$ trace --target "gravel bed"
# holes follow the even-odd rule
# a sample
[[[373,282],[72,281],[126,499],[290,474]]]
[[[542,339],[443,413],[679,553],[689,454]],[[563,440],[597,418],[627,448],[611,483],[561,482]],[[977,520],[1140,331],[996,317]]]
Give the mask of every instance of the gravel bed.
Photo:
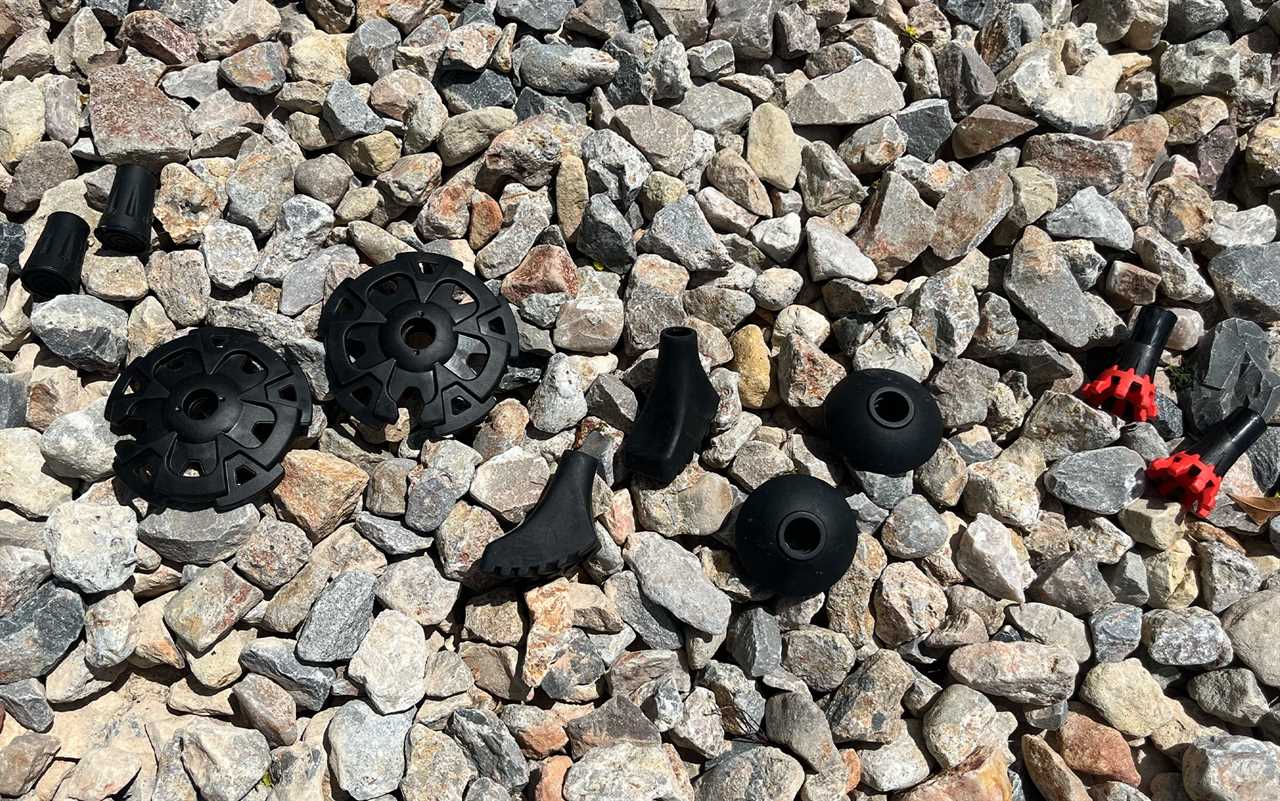
[[[1228,496],[1267,496],[1280,481],[1280,429],[1272,427],[1226,477],[1219,506],[1202,521],[1149,489],[1144,468],[1246,403],[1280,423],[1280,115],[1280,5],[1267,0],[447,0],[0,0],[0,797],[36,801],[841,801],[1265,801],[1280,798],[1280,526],[1252,517]],[[112,476],[117,435],[104,419],[107,394],[126,363],[201,325],[244,328],[301,365],[317,402],[311,425],[284,460],[284,479],[259,503],[224,512],[151,509]],[[412,250],[452,256],[512,304],[522,351],[479,427],[411,448],[408,417],[380,429],[352,422],[332,400],[318,328],[322,303],[342,280]],[[734,514],[755,487],[794,472],[838,486],[858,520],[853,567],[824,595],[779,599],[752,587],[734,560]],[[941,405],[946,437],[927,464],[904,476],[851,471],[828,443],[820,409],[829,390],[852,369],[891,368],[927,384]],[[594,500],[599,551],[569,575],[537,584],[499,581],[474,569],[483,549],[532,510],[563,455],[597,431],[610,443]],[[699,456],[666,486],[630,475],[617,454],[651,385],[658,337],[669,326],[691,326],[721,405]],[[35,303],[17,279],[48,217],[67,210],[96,225],[119,164],[145,164],[159,175],[151,249],[140,257],[107,252],[91,239],[79,293]],[[1077,392],[1122,342],[1139,307],[1156,303],[1178,315],[1157,375],[1159,419],[1132,425],[1083,403]]]

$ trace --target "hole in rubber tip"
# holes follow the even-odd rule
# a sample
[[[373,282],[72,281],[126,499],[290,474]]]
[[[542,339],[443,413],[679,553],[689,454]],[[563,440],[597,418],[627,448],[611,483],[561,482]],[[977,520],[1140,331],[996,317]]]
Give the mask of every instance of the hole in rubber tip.
[[[810,559],[820,551],[825,541],[825,532],[823,527],[815,518],[803,513],[795,513],[782,522],[779,531],[778,544],[785,555],[795,559]]]
[[[663,334],[668,337],[674,339],[686,339],[696,337],[696,333],[692,328],[684,326],[674,326],[664,330]]]
[[[182,405],[182,411],[187,417],[193,420],[205,420],[212,416],[218,409],[220,401],[216,393],[208,389],[197,389],[185,398]]]
[[[910,423],[914,416],[914,405],[909,396],[894,387],[884,387],[873,392],[868,402],[869,411],[873,419],[880,425],[890,428],[901,428]]]
[[[401,331],[401,336],[406,345],[416,351],[420,351],[429,347],[436,341],[436,331],[434,325],[426,319],[416,318],[406,322]]]

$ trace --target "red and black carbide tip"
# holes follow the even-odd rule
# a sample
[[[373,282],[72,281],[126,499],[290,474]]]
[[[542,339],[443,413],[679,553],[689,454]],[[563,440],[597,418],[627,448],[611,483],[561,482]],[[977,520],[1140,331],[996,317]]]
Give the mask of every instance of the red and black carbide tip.
[[[1214,426],[1194,445],[1180,449],[1170,456],[1153,461],[1146,474],[1160,496],[1181,502],[1183,506],[1201,517],[1208,517],[1214,509],[1223,478],[1243,453],[1252,446],[1266,429],[1266,422],[1258,412],[1246,407],[1238,409],[1227,418]]]
[[[1168,310],[1149,305],[1140,312],[1129,341],[1121,350],[1117,362],[1106,368],[1093,380],[1082,387],[1081,394],[1086,401],[1095,407],[1108,409],[1114,414],[1132,422],[1145,422],[1158,416],[1154,380],[1154,373],[1177,317]]]

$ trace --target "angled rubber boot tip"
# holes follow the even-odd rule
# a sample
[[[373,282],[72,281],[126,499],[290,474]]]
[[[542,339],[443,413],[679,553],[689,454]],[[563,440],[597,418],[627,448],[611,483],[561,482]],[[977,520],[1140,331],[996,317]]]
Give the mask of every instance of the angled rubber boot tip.
[[[518,527],[487,546],[476,567],[480,572],[496,576],[525,578],[551,576],[575,566],[599,549],[592,516],[592,488],[600,463],[597,453],[604,452],[601,444],[589,437],[581,449],[569,452],[563,457],[540,502]]]
[[[688,465],[709,431],[719,403],[719,398],[700,362],[696,331],[686,327],[672,327],[662,331],[655,376],[651,389],[623,446],[624,462],[633,471],[663,484],[668,483]]]
[[[1185,508],[1202,517],[1207,517],[1214,509],[1223,478],[1240,458],[1266,430],[1266,421],[1257,411],[1244,407],[1237,410],[1224,420],[1210,428],[1201,439],[1192,445],[1184,446],[1170,456],[1155,460],[1148,469],[1147,473],[1157,492],[1167,499],[1181,502]]]
[[[79,293],[82,269],[88,245],[89,225],[76,214],[61,211],[50,214],[37,242],[23,267],[20,277],[23,285],[30,294],[38,298],[46,299],[61,295]]]
[[[943,431],[943,421],[935,399],[925,387],[908,376],[892,370],[872,369],[852,372],[833,389],[823,405],[830,440],[854,469],[882,474],[901,474],[919,467],[933,455],[940,443]]]
[[[807,596],[826,591],[842,577],[852,562],[856,544],[856,521],[842,493],[819,479],[802,475],[786,475],[771,479],[752,492],[743,505],[737,518],[735,542],[739,561],[752,584],[784,596]]]
[[[1161,355],[1177,319],[1173,312],[1154,306],[1146,306],[1140,312],[1129,341],[1120,350],[1116,362],[1104,369],[1094,380],[1081,387],[1081,396],[1093,406],[1104,409],[1131,422],[1145,422],[1158,416],[1154,376]]]
[[[155,180],[149,169],[136,165],[122,165],[117,168],[104,213],[95,231],[98,240],[107,249],[121,253],[136,254],[146,251],[150,245],[155,189]]]

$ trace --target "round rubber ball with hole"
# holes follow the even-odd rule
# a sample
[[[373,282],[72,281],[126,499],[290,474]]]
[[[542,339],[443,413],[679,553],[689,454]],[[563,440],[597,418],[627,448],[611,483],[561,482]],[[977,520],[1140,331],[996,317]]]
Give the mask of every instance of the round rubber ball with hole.
[[[906,375],[892,370],[872,369],[852,372],[832,390],[824,404],[829,439],[853,469],[882,474],[900,474],[914,469],[929,460],[939,445],[944,431],[943,421],[935,399],[923,385]]]
[[[330,383],[338,404],[360,422],[376,427],[397,423],[400,408],[408,410],[411,420],[410,444],[417,448],[427,439],[450,435],[479,421],[495,404],[494,396],[509,360],[518,355],[518,331],[507,301],[491,293],[480,278],[464,270],[458,261],[435,254],[407,253],[357,276],[343,280],[324,305],[320,322]]]
[[[751,583],[784,596],[806,596],[825,591],[843,576],[852,562],[856,544],[856,520],[843,495],[820,479],[801,475],[787,475],[773,478],[756,489],[743,504],[736,522],[736,545],[738,557]]]
[[[157,505],[189,510],[208,508],[223,510],[237,507],[274,486],[284,476],[280,461],[293,442],[312,422],[311,389],[299,365],[272,350],[247,331],[209,326],[159,346],[127,366],[111,391],[104,414],[117,433],[127,436],[116,445],[115,471],[121,480],[139,496]]]

